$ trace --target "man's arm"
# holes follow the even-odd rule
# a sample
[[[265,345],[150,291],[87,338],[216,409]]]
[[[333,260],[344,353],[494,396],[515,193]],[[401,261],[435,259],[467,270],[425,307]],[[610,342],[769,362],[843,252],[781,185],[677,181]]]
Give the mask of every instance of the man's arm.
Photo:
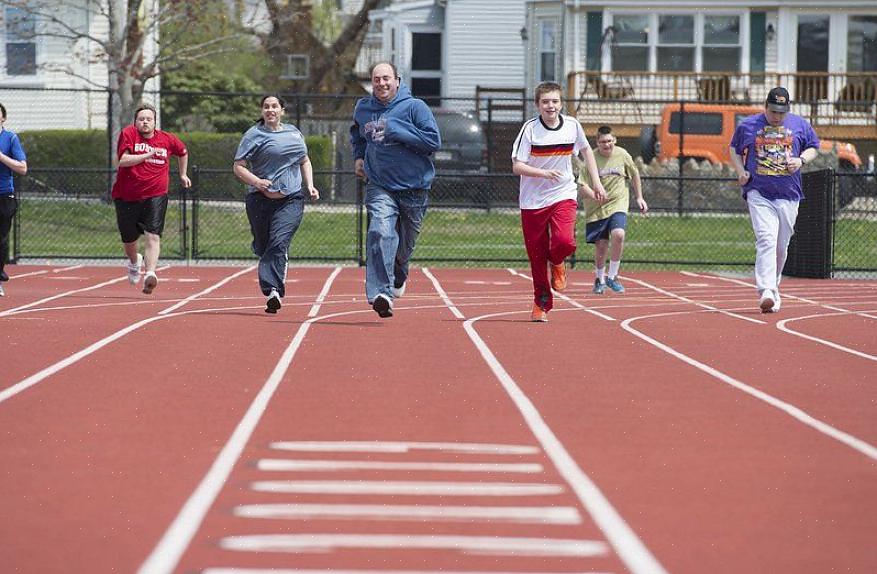
[[[427,155],[439,150],[441,146],[441,139],[438,127],[433,114],[424,103],[420,102],[413,107],[413,122],[389,116],[384,131],[385,142],[401,143],[422,154]]]
[[[790,158],[787,161],[787,167],[790,174],[794,173],[800,170],[806,162],[808,163],[814,160],[818,154],[818,150],[813,147],[809,147],[801,152],[799,156]]]
[[[512,172],[516,175],[522,175],[532,177],[536,177],[558,181],[564,174],[558,170],[546,170],[532,166],[514,157],[512,167]]]
[[[124,151],[118,162],[118,167],[130,167],[142,163],[155,155],[155,149],[151,148],[148,152],[141,154],[132,154],[127,151]]]
[[[26,175],[27,171],[27,165],[26,161],[22,160],[17,160],[0,152],[0,162],[6,166],[11,170],[16,173],[20,175]]]

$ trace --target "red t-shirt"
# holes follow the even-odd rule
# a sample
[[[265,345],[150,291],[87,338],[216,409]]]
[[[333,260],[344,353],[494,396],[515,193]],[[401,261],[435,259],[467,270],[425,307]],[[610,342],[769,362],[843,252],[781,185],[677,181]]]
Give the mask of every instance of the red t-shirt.
[[[188,154],[185,145],[172,133],[156,130],[150,139],[144,139],[134,125],[129,125],[123,129],[120,135],[117,148],[117,157],[120,158],[126,152],[133,154],[143,154],[153,148],[157,150],[154,156],[136,165],[128,167],[119,167],[116,181],[112,190],[112,198],[128,201],[136,201],[167,194],[169,182],[169,159],[171,155],[182,156]]]

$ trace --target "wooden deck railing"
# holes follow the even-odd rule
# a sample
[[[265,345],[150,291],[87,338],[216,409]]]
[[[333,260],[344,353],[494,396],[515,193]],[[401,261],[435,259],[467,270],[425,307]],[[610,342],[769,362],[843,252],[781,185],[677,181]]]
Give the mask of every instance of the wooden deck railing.
[[[840,129],[862,137],[877,137],[877,73],[826,73],[810,72],[788,73],[757,73],[711,72],[707,73],[595,72],[584,71],[570,73],[567,77],[567,111],[587,123],[607,123],[637,125],[657,123],[663,103],[681,101],[719,103],[762,106],[770,88],[781,85],[789,90],[792,101],[792,111],[809,119],[814,125]]]

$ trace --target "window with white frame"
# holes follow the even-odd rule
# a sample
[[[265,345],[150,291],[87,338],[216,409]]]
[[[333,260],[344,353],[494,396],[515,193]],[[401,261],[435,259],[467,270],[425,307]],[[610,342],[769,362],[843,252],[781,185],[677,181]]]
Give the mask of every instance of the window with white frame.
[[[557,22],[554,20],[541,20],[538,22],[539,30],[539,71],[538,76],[540,82],[549,81],[557,81],[556,71],[557,55]]]
[[[4,12],[5,40],[6,74],[10,76],[27,76],[36,74],[35,16],[33,14],[19,8],[7,6]]]
[[[611,69],[615,71],[633,71],[668,72],[715,71],[736,72],[741,70],[742,60],[742,14],[682,14],[676,13],[644,15],[620,12],[612,15]]]

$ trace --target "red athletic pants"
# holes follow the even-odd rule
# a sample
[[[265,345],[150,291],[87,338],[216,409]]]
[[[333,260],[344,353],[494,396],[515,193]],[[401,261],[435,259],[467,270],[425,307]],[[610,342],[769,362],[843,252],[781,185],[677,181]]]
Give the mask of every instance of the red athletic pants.
[[[553,308],[553,300],[549,276],[548,263],[559,264],[576,251],[575,226],[577,202],[571,198],[540,209],[521,209],[522,229],[526,248],[530,262],[534,288],[534,302],[547,312]]]

